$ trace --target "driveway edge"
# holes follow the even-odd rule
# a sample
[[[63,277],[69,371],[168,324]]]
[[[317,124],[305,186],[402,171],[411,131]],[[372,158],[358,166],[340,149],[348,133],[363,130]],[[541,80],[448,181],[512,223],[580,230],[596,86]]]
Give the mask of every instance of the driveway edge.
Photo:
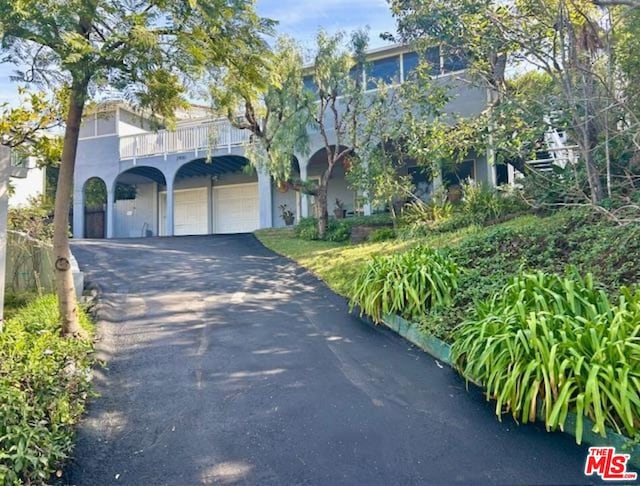
[[[397,315],[392,314],[383,316],[382,322],[385,326],[439,361],[455,369],[451,360],[451,346],[438,338],[421,330],[418,325]],[[629,463],[640,469],[640,445],[635,444],[631,439],[616,432],[610,428],[606,428],[607,438],[593,432],[594,423],[589,418],[583,417],[583,434],[582,443],[595,447],[615,447],[617,451],[630,454]],[[576,437],[576,414],[569,412],[562,432]],[[364,315],[359,315],[360,319],[365,323],[375,327],[377,325]]]

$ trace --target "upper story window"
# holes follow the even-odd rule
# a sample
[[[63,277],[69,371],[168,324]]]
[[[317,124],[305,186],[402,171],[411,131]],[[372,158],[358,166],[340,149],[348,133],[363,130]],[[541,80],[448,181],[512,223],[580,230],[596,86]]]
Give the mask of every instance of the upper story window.
[[[404,53],[369,61],[364,74],[361,66],[354,66],[350,72],[351,78],[360,82],[369,90],[375,89],[380,82],[389,85],[397,84],[412,79],[412,75],[419,66],[421,58],[416,51],[409,51]],[[468,62],[462,56],[451,54],[437,46],[426,50],[424,58],[429,65],[429,75],[436,76],[468,68]],[[303,77],[304,88],[314,93],[318,90],[311,74]]]
[[[308,75],[303,77],[303,82],[305,89],[306,89],[314,93],[317,91],[317,87],[312,75]]]
[[[386,84],[398,84],[401,80],[400,56],[391,57],[375,60],[370,63],[367,72],[367,89],[375,89],[378,83],[382,82]]]
[[[94,113],[85,116],[81,124],[79,138],[89,138],[113,135],[117,134],[115,112],[108,112],[106,113]]]

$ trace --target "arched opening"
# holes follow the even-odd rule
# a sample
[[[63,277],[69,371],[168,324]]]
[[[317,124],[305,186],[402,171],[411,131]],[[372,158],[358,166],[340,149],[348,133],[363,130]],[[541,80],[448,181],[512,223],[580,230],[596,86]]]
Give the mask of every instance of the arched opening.
[[[106,217],[107,191],[106,183],[100,177],[92,177],[85,182],[83,188],[84,212],[84,238],[106,238]]]
[[[364,198],[360,195],[350,186],[347,175],[351,167],[351,160],[356,155],[352,154],[344,158],[343,162],[335,165],[333,169],[331,177],[329,181],[327,197],[328,205],[327,209],[330,216],[341,217],[363,214],[364,208]],[[321,176],[328,167],[327,149],[324,147],[314,153],[309,160],[307,167],[307,179],[313,181],[319,181]],[[309,214],[315,216],[316,212],[315,203],[315,198],[311,197],[310,201]],[[336,150],[336,146],[331,146],[331,150]],[[347,147],[340,147],[341,151]]]
[[[200,158],[185,163],[176,173],[173,190],[174,210],[174,235],[226,234],[252,232],[260,226],[260,203],[257,173],[246,157],[226,155],[212,158]]]
[[[113,218],[113,236],[117,238],[144,237],[155,236],[165,234],[166,226],[166,218],[161,213],[159,205],[159,194],[166,190],[166,181],[162,172],[157,168],[142,166],[138,166],[123,172],[116,178],[113,189],[114,193]]]
[[[291,162],[291,167],[288,181],[273,181],[272,202],[271,206],[272,210],[272,223],[273,227],[281,227],[290,226],[299,221],[301,213],[301,193],[294,188],[294,184],[300,180],[300,165],[298,159],[294,156]],[[293,185],[289,181],[293,181]]]

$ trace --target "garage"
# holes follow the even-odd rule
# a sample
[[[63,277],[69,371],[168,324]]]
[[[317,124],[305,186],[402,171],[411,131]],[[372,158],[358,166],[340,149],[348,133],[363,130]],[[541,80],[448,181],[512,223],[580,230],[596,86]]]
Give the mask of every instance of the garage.
[[[259,228],[259,206],[258,183],[251,183],[249,184],[239,184],[214,187],[214,232],[223,234],[251,232]]]
[[[178,190],[174,190],[174,235],[178,236],[183,235],[203,235],[209,233],[208,192],[207,187],[202,188]],[[161,193],[161,228],[166,228],[166,193]]]

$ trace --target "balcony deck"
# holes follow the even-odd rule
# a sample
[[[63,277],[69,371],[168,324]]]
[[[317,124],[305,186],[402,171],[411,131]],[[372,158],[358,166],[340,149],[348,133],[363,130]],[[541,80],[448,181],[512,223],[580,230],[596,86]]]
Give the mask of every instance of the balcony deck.
[[[233,147],[248,145],[252,134],[247,130],[234,128],[226,118],[213,121],[192,126],[181,127],[171,131],[167,130],[124,136],[120,138],[119,147],[120,160],[134,160],[146,157],[161,156],[165,157],[171,154],[193,152],[196,156],[200,153],[205,153],[212,150],[226,149],[230,152]]]

